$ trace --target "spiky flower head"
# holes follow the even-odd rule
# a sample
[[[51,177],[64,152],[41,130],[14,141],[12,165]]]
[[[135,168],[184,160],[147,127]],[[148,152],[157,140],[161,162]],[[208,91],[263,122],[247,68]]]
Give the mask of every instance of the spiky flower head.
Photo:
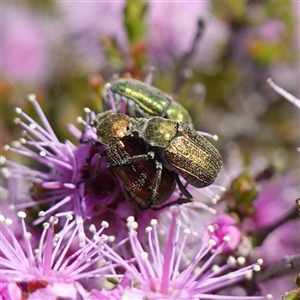
[[[271,295],[265,296],[255,296],[249,297],[244,294],[238,296],[222,295],[222,289],[229,287],[234,288],[237,283],[241,283],[251,279],[254,272],[259,272],[262,259],[251,265],[246,265],[246,259],[242,257],[236,258],[232,256],[225,258],[222,257],[223,248],[230,240],[229,236],[224,236],[223,241],[216,248],[216,242],[211,238],[215,231],[214,226],[209,225],[207,233],[203,237],[202,243],[198,243],[196,255],[191,259],[187,259],[189,250],[186,243],[187,237],[191,232],[188,228],[182,229],[181,224],[178,218],[178,209],[172,208],[172,218],[169,230],[164,233],[166,238],[164,243],[161,239],[161,229],[157,220],[153,219],[150,226],[146,228],[147,241],[147,245],[140,241],[137,231],[138,224],[133,217],[128,218],[129,238],[130,246],[137,264],[130,264],[120,257],[110,257],[111,260],[123,266],[124,269],[132,275],[132,283],[124,289],[121,299],[224,299],[250,299],[255,300],[272,299]]]
[[[114,238],[108,236],[103,233],[109,225],[104,220],[101,227],[97,232],[94,226],[90,226],[90,234],[94,239],[89,239],[85,237],[86,243],[85,245],[80,244],[77,236],[80,225],[72,222],[72,215],[67,215],[66,221],[62,229],[56,235],[54,226],[58,226],[58,218],[53,217],[49,222],[43,224],[44,228],[37,242],[31,239],[32,235],[27,228],[25,221],[26,213],[18,211],[19,225],[22,230],[24,243],[20,245],[20,240],[16,238],[10,227],[12,224],[12,220],[3,216],[1,218],[1,226],[0,241],[1,245],[0,254],[0,272],[3,289],[9,290],[12,284],[17,283],[23,295],[31,295],[37,299],[39,295],[44,295],[60,297],[70,297],[70,299],[79,299],[76,297],[85,293],[85,288],[99,287],[99,283],[94,278],[100,278],[104,283],[107,277],[113,276],[117,281],[118,276],[114,270],[117,265],[110,263],[109,259],[104,259],[103,255],[97,250],[104,244],[110,244],[114,242]]]
[[[97,138],[94,130],[89,124],[95,114],[89,110],[85,110],[87,114],[86,121],[79,117],[79,121],[84,127],[84,133],[72,124],[67,125],[71,133],[79,141],[77,146],[68,140],[60,142],[39,105],[34,95],[29,95],[28,99],[33,105],[40,119],[40,124],[34,120],[19,108],[15,111],[21,116],[14,121],[23,128],[23,137],[9,145],[5,145],[4,149],[26,157],[31,161],[32,167],[28,167],[18,162],[6,160],[7,176],[16,182],[22,182],[20,187],[9,189],[10,197],[17,198],[15,205],[16,209],[33,208],[41,208],[33,224],[38,224],[54,215],[59,217],[71,213],[77,222],[83,225],[83,221],[110,211],[116,212],[110,216],[118,216],[118,206],[122,201],[121,216],[127,209],[131,215],[133,212],[130,206],[126,201],[120,181],[108,167],[104,156],[100,169],[96,172],[98,156],[104,150],[103,146],[93,146],[88,142]],[[84,233],[82,225],[79,232]],[[113,224],[112,220],[108,219],[109,223]]]

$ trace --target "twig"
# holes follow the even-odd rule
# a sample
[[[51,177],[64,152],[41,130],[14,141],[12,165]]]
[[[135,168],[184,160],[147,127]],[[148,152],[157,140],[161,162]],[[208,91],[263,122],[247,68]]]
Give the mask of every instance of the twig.
[[[198,21],[198,25],[196,34],[193,41],[192,45],[189,51],[185,54],[183,56],[180,62],[179,67],[176,78],[175,78],[173,90],[173,95],[177,95],[183,84],[186,79],[187,67],[189,61],[195,52],[198,43],[203,35],[204,30],[205,26],[205,20],[201,17]]]

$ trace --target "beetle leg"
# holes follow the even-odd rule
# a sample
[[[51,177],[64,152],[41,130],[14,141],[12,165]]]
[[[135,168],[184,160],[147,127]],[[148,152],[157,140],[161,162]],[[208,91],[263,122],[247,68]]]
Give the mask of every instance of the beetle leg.
[[[153,210],[160,210],[173,205],[180,205],[192,202],[194,201],[194,198],[193,197],[188,199],[189,198],[184,198],[180,197],[175,200],[166,204],[162,205],[158,207],[150,208]]]
[[[181,192],[186,198],[182,198],[180,197],[176,200],[168,203],[164,205],[162,205],[158,207],[151,207],[152,210],[160,210],[165,208],[176,204],[179,205],[187,203],[193,202],[194,200],[193,196],[188,192],[186,188],[182,183],[179,178],[177,174],[176,177],[176,181],[179,188]]]
[[[157,196],[157,192],[160,185],[162,173],[162,169],[163,167],[161,163],[157,161],[155,161],[156,172],[155,176],[154,181],[151,187],[151,195],[149,200],[150,200],[146,206],[141,207],[140,205],[141,204],[137,202],[132,200],[127,189],[125,188],[123,189],[127,192],[125,194],[128,202],[136,209],[140,210],[138,211],[143,211],[148,209],[152,206],[155,201]]]
[[[151,200],[148,205],[145,207],[141,207],[138,203],[137,206],[139,210],[139,211],[143,211],[149,209],[153,203],[152,202]]]
[[[125,159],[114,164],[112,164],[108,163],[107,167],[110,168],[118,167],[121,166],[129,164],[133,164],[138,162],[150,160],[154,159],[155,154],[153,153],[155,152],[151,151],[146,154],[136,155],[131,157],[125,158]]]
[[[156,172],[155,176],[154,181],[151,187],[151,191],[150,204],[148,208],[152,206],[154,203],[157,197],[158,188],[159,188],[161,182],[162,172],[163,167],[160,161],[155,161]]]
[[[79,142],[81,143],[79,144],[88,144],[92,147],[94,148],[95,147],[102,146],[102,144],[100,142],[96,141],[93,139],[83,140],[83,138],[81,138]]]
[[[186,201],[179,204],[185,203],[192,202],[194,201],[194,200],[193,196],[189,193],[185,186],[184,186],[180,180],[178,175],[176,173],[176,182],[179,188],[182,193],[186,198]],[[180,198],[177,200],[181,199],[183,198]]]
[[[106,156],[106,150],[105,150],[100,153],[99,154],[94,170],[94,173],[92,177],[83,179],[79,181],[76,184],[77,189],[81,184],[93,181],[99,174],[102,161],[103,157]]]
[[[123,189],[126,199],[131,206],[137,211],[143,211],[148,209],[152,205],[151,203],[146,206],[141,207],[140,202],[140,201],[144,202],[142,200],[135,198],[134,199],[132,195],[130,195],[130,191],[127,189],[125,185],[123,185]]]
[[[188,185],[190,184],[186,181],[184,185],[183,184],[183,189],[186,190]],[[180,194],[180,199],[182,195],[183,197],[183,194],[181,190],[179,191],[181,191]],[[180,182],[181,182],[181,181],[180,180]]]
[[[105,150],[101,152],[98,157],[95,167],[94,172],[94,176],[93,176],[94,178],[98,176],[100,171],[102,161],[103,157],[107,155],[106,150]]]
[[[151,207],[151,209],[155,211],[160,210],[165,208],[176,204],[177,205],[179,205],[189,203],[194,201],[189,201],[189,199],[185,198],[178,198],[177,200],[170,202],[164,205],[162,205],[158,207]]]
[[[132,195],[131,197],[129,190],[125,187],[127,186],[123,185],[123,191],[125,195],[125,197],[129,204],[137,211],[138,211],[145,210],[139,206],[136,200],[132,198]]]

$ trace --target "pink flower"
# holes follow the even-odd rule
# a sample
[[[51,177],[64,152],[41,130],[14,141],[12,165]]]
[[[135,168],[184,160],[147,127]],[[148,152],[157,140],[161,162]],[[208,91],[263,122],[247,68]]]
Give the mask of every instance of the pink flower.
[[[212,234],[211,238],[215,241],[216,244],[214,248],[216,248],[220,246],[224,241],[225,237],[228,241],[223,248],[223,253],[228,253],[232,252],[237,249],[238,245],[240,244],[241,238],[241,232],[237,225],[237,224],[236,220],[235,220],[229,216],[224,214],[220,214],[214,219],[210,222],[210,226],[211,224],[215,229],[215,230]]]
[[[202,242],[195,244],[196,249],[196,253],[190,260],[189,255],[189,249],[186,243],[187,239],[191,232],[188,227],[185,229],[181,228],[181,222],[177,217],[178,212],[175,208],[170,210],[172,215],[170,226],[165,234],[163,244],[161,241],[161,230],[159,222],[155,219],[151,221],[151,226],[146,228],[146,235],[147,239],[146,243],[142,241],[136,231],[138,224],[133,217],[128,218],[128,225],[129,231],[128,235],[133,255],[136,261],[136,265],[130,264],[118,256],[111,256],[112,252],[106,249],[110,259],[123,266],[128,273],[129,271],[133,278],[132,284],[127,286],[124,290],[122,297],[129,299],[217,299],[239,300],[254,299],[252,300],[272,299],[271,294],[265,297],[261,296],[252,296],[254,297],[225,295],[220,292],[216,296],[216,292],[221,290],[226,287],[234,287],[236,283],[243,281],[251,277],[252,273],[259,270],[260,261],[252,265],[246,266],[240,268],[239,263],[244,264],[244,259],[240,258],[229,257],[226,262],[219,259],[227,240],[226,238],[218,247],[212,238],[215,230],[213,226],[209,226],[209,230],[204,234]],[[207,255],[212,251],[212,255]],[[107,255],[103,252],[103,256]]]
[[[78,295],[86,294],[85,289],[80,282],[86,287],[91,289],[99,286],[96,281],[92,281],[93,278],[99,278],[103,277],[104,281],[106,277],[114,276],[114,268],[118,266],[116,263],[111,264],[108,257],[104,262],[103,255],[97,250],[104,244],[112,242],[111,238],[103,233],[109,225],[107,222],[102,222],[100,229],[97,232],[94,226],[90,226],[90,231],[93,235],[93,239],[85,239],[86,245],[78,243],[77,236],[80,225],[70,221],[72,220],[72,216],[68,215],[61,231],[55,234],[55,227],[58,222],[58,218],[51,218],[50,223],[43,223],[44,229],[40,236],[38,244],[32,244],[31,238],[31,234],[28,230],[24,220],[27,215],[23,212],[17,212],[20,219],[20,227],[26,247],[21,248],[19,241],[10,229],[10,223],[7,219],[1,222],[1,226],[0,241],[1,245],[0,254],[0,269],[2,294],[7,293],[12,293],[13,283],[18,283],[22,291],[29,294],[29,299],[41,299],[41,295],[45,295],[54,300],[58,297],[69,297],[74,300],[78,299]],[[77,246],[73,245],[77,239]],[[13,290],[17,294],[19,290]],[[118,247],[113,246],[116,251]],[[90,282],[86,281],[91,278]],[[15,300],[19,298],[11,298]]]

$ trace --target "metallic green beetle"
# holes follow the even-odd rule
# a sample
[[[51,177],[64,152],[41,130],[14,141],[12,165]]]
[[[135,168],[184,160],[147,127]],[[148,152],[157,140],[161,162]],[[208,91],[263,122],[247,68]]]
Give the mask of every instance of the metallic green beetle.
[[[126,135],[141,138],[155,153],[159,158],[165,168],[180,175],[190,184],[199,188],[207,186],[213,183],[217,176],[222,166],[222,159],[216,148],[202,136],[186,124],[177,122],[159,117],[153,117],[149,118],[141,118],[135,123],[131,125]]]
[[[193,126],[191,117],[186,109],[172,98],[171,96],[152,86],[138,80],[126,78],[122,78],[116,80],[110,84],[107,85],[103,91],[102,98],[103,109],[108,110],[112,109],[111,100],[111,95],[113,95],[116,112],[120,112],[125,113],[133,117],[158,116],[173,120],[173,121],[187,123],[192,129]],[[122,111],[122,101],[125,105],[125,111]]]

